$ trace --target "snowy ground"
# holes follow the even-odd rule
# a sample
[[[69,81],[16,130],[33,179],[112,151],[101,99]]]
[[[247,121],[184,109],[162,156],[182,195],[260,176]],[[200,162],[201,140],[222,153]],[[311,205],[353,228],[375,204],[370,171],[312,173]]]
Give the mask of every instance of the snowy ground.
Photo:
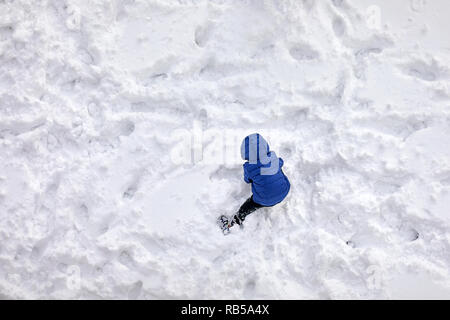
[[[223,1],[63,0],[0,0],[0,298],[151,299],[182,298],[319,299],[450,298],[450,36],[450,3],[445,0]],[[261,133],[285,162],[284,170],[291,182],[291,193],[281,205],[251,215],[244,228],[224,238],[214,222],[219,213],[232,213],[250,194],[250,188],[242,179],[242,163],[239,158],[239,140],[252,131]]]

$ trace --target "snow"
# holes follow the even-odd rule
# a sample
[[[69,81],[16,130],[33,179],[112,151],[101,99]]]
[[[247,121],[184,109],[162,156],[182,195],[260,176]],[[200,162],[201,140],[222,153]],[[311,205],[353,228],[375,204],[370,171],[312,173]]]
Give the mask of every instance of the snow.
[[[61,0],[0,0],[0,298],[25,299],[406,299],[450,299],[450,87],[450,70],[449,3],[443,0],[223,1]],[[245,226],[224,237],[215,225],[218,214],[232,214],[250,194],[250,186],[244,183],[239,148],[242,137],[252,132],[260,132],[286,164],[283,169],[291,183],[291,192],[282,204],[255,212],[245,220]]]

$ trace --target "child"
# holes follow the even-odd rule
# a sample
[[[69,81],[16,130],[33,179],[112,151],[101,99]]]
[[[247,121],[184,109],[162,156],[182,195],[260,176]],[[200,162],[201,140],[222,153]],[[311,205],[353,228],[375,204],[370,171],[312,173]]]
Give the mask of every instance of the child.
[[[222,216],[218,219],[225,235],[229,232],[229,228],[236,224],[241,225],[247,215],[262,207],[270,207],[282,201],[287,195],[290,189],[290,184],[287,178],[281,169],[284,163],[282,159],[277,157],[274,151],[270,151],[269,146],[262,136],[257,133],[248,136],[244,139],[241,145],[241,158],[248,161],[243,164],[244,174],[244,181],[252,184],[252,191],[253,195],[244,202],[236,214],[232,218],[230,222],[226,216]]]

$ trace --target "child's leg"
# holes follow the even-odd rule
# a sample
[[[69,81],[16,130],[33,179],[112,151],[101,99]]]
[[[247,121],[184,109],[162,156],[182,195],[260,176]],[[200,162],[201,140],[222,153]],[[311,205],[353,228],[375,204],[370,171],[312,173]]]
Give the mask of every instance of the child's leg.
[[[253,197],[252,196],[246,200],[241,206],[238,212],[234,217],[233,221],[238,224],[242,224],[240,223],[245,220],[245,217],[263,206],[253,201]]]

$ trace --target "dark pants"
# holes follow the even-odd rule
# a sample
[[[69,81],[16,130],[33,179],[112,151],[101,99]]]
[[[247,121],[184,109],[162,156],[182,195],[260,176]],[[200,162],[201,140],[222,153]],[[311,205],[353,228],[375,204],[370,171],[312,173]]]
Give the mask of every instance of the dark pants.
[[[265,207],[253,201],[253,196],[252,196],[246,200],[241,206],[237,214],[237,215],[241,221],[244,221],[246,216],[250,214],[256,210],[260,208]]]

